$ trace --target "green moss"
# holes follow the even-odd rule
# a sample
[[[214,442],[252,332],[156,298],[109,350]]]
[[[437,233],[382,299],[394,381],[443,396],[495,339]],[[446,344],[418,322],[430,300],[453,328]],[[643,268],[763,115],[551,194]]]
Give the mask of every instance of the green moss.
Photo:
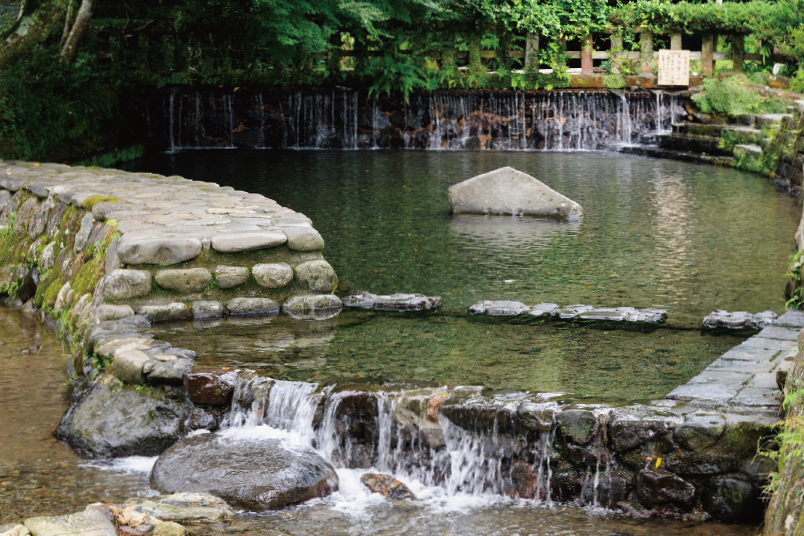
[[[728,452],[733,453],[740,458],[750,458],[756,455],[764,447],[764,443],[770,438],[774,436],[772,427],[750,422],[741,422],[729,426],[724,437],[723,442]]]
[[[90,209],[100,202],[115,203],[119,202],[119,199],[112,197],[105,196],[101,195],[92,195],[87,198],[83,203],[83,207],[86,209]]]
[[[767,97],[745,85],[746,81],[743,77],[734,76],[724,80],[708,79],[703,82],[704,92],[692,96],[692,99],[703,113],[726,113],[734,115],[756,113],[762,114],[773,113],[784,113],[787,103],[776,97]]]
[[[84,294],[93,292],[95,287],[100,280],[104,273],[105,261],[102,257],[97,257],[88,261],[80,268],[75,276],[72,284],[72,288],[75,296],[81,296]]]
[[[620,74],[612,74],[604,77],[604,84],[606,88],[617,89],[626,87],[626,80],[624,76]]]

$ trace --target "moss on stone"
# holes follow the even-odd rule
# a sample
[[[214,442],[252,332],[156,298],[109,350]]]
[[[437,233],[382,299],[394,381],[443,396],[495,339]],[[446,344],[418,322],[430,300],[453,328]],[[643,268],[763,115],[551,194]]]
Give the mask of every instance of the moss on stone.
[[[97,204],[101,202],[116,203],[120,201],[119,199],[112,197],[105,196],[101,195],[90,195],[83,203],[83,208],[90,210]]]
[[[101,257],[96,257],[84,263],[75,275],[72,287],[75,296],[81,296],[84,294],[93,292],[97,284],[104,275],[105,259]]]
[[[626,80],[624,76],[620,74],[612,74],[604,77],[604,84],[606,88],[616,89],[625,88],[626,86]]]

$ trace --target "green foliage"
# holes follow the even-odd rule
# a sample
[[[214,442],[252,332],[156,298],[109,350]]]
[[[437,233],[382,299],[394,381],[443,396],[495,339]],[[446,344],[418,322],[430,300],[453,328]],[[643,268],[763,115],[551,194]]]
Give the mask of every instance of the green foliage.
[[[797,93],[804,93],[804,70],[798,70],[795,74],[793,78],[791,78],[789,89]]]
[[[612,74],[604,77],[604,83],[605,87],[615,89],[624,88],[626,85],[626,80],[624,76],[620,74]]]
[[[744,79],[736,77],[731,77],[723,80],[709,79],[703,81],[704,92],[692,96],[692,100],[696,103],[700,110],[705,113],[725,113],[735,115],[751,113],[755,114],[764,113],[783,113],[785,108],[784,103],[777,98],[764,97],[760,93],[749,88],[744,85]]]
[[[786,303],[786,307],[789,309],[800,309],[804,304],[804,287],[802,287],[802,276],[801,272],[802,264],[802,256],[804,256],[804,250],[799,250],[791,259],[789,270],[786,275],[792,278],[794,289],[791,297]]]

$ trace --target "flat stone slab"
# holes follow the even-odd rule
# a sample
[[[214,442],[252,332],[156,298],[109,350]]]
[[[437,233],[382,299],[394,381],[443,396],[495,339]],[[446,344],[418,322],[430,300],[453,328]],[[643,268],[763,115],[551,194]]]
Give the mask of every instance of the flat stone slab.
[[[580,219],[583,215],[583,209],[578,203],[553,190],[543,183],[531,176],[509,167],[504,167],[451,186],[448,191],[449,200],[454,214],[504,214],[566,219]]]
[[[441,297],[436,296],[430,297],[420,294],[406,294],[378,295],[367,292],[356,292],[343,298],[343,307],[370,309],[381,311],[397,311],[404,312],[430,310],[439,307],[442,302]]]
[[[211,247],[218,252],[227,253],[232,253],[252,251],[271,248],[281,245],[287,242],[287,237],[283,232],[266,231],[262,232],[237,233],[216,235],[211,238]]]
[[[799,329],[804,328],[804,311],[796,310],[791,310],[786,312],[773,323],[777,326],[784,327],[797,328]]]
[[[496,301],[486,300],[472,305],[469,309],[469,315],[505,316],[512,316],[529,315],[533,317],[547,319],[551,318],[564,321],[601,322],[627,322],[651,324],[657,324],[663,322],[666,318],[666,311],[658,309],[638,309],[631,307],[605,308],[596,308],[590,305],[578,304],[562,306],[552,303],[540,303],[532,306],[516,301],[500,300]]]
[[[62,516],[37,517],[26,519],[25,524],[33,536],[118,536],[115,527],[102,513],[94,509],[89,509],[84,512]]]
[[[770,326],[765,328],[759,333],[760,337],[764,337],[770,339],[774,339],[788,341],[798,341],[798,333],[801,330],[774,326]]]
[[[776,320],[778,315],[772,311],[768,311],[752,314],[744,311],[734,312],[728,312],[724,310],[716,310],[703,319],[703,328],[711,330],[720,329],[734,330],[749,329],[761,330],[769,326]]]

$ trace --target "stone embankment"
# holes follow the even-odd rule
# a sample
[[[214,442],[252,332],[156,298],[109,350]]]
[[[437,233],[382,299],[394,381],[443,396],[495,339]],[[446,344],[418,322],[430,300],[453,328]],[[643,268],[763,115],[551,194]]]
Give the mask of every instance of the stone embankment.
[[[733,167],[771,177],[777,186],[795,195],[800,194],[804,177],[804,139],[801,135],[804,125],[804,100],[798,100],[787,106],[787,114],[745,114],[720,117],[696,114],[697,121],[672,124],[672,133],[655,137],[659,147],[642,146],[621,148],[625,152]]]
[[[308,218],[260,195],[175,177],[49,164],[6,162],[0,164],[0,295],[24,304],[23,309],[52,324],[71,342],[75,354],[70,372],[75,386],[74,402],[58,431],[83,453],[98,456],[161,452],[187,431],[187,422],[193,409],[181,386],[185,372],[190,369],[196,353],[155,340],[149,329],[152,322],[190,318],[201,319],[230,315],[273,315],[282,311],[300,317],[331,314],[343,305],[333,293],[337,283],[336,274],[321,254],[325,243]]]

